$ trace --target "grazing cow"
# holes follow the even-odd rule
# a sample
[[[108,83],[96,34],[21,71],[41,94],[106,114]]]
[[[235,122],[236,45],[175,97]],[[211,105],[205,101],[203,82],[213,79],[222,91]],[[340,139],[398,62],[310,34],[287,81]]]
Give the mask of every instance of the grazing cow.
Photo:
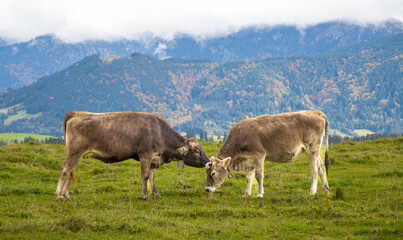
[[[63,120],[63,128],[66,144],[66,157],[61,167],[61,172],[56,192],[57,200],[70,200],[69,193],[69,189],[71,180],[75,181],[74,173],[81,157],[86,158],[90,157],[101,160],[106,163],[113,163],[123,161],[131,158],[140,161],[142,182],[142,197],[147,200],[150,200],[147,188],[147,181],[150,180],[151,191],[154,196],[160,197],[154,183],[154,168],[158,168],[165,163],[181,160],[187,165],[200,168],[205,166],[209,161],[201,146],[194,138],[188,139],[184,138],[172,129],[165,120],[155,114],[127,112],[97,114],[86,112],[68,112]]]
[[[326,174],[329,166],[328,155],[328,122],[325,114],[319,111],[301,111],[301,112],[262,116],[244,120],[236,124],[231,130],[226,141],[218,154],[217,158],[211,157],[210,162],[207,166],[207,178],[206,191],[210,192],[214,192],[216,188],[220,186],[227,177],[232,177],[231,170],[242,171],[246,171],[247,187],[243,197],[250,197],[253,179],[255,176],[258,183],[258,198],[263,198],[264,191],[263,187],[264,167],[264,161],[269,161],[281,163],[287,163],[292,162],[298,158],[304,152],[308,155],[312,178],[312,184],[310,190],[311,195],[317,194],[318,172],[322,181],[324,192],[327,194],[329,190]],[[325,132],[326,143],[325,166],[320,156],[320,151],[324,132]]]

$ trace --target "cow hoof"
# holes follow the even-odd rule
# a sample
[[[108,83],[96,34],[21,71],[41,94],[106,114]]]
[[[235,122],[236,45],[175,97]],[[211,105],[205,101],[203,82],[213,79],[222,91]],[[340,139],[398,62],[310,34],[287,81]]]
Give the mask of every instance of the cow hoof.
[[[327,186],[325,186],[324,188],[323,186],[323,190],[325,195],[329,195],[330,188]]]
[[[244,198],[249,198],[250,197],[250,193],[249,195],[245,194],[241,197]]]
[[[257,199],[263,199],[263,195],[259,195],[258,194]]]
[[[159,193],[155,193],[154,195],[153,193],[154,197],[159,198],[160,198],[160,194]]]
[[[147,201],[151,201],[150,197],[146,196],[148,197],[143,197],[143,199]]]
[[[62,196],[57,196],[57,201],[60,202],[64,201],[64,197]]]

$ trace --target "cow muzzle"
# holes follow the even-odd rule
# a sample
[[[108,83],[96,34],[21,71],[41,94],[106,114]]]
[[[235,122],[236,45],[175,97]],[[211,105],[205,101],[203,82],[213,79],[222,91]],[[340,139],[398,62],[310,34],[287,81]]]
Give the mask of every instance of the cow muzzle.
[[[208,192],[215,192],[215,187],[205,187],[205,190]]]
[[[209,169],[211,168],[213,163],[211,162],[210,162],[206,163],[207,164],[203,167],[208,170]]]

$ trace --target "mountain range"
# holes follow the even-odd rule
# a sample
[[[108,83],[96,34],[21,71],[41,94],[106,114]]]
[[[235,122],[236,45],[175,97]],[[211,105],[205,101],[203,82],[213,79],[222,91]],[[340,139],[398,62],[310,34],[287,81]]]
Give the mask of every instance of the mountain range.
[[[321,52],[319,47],[312,47],[310,53],[304,56],[298,56],[301,49],[293,51],[295,56],[262,58],[256,56],[240,60],[226,61],[186,58],[160,58],[139,53],[134,53],[123,57],[113,56],[91,55],[65,69],[39,79],[32,84],[21,88],[7,90],[0,94],[0,132],[32,132],[57,136],[62,136],[61,122],[67,111],[78,110],[98,112],[121,111],[141,111],[157,113],[167,120],[176,130],[183,131],[190,129],[217,134],[224,134],[237,122],[243,119],[265,114],[271,114],[309,109],[320,109],[329,117],[330,128],[351,134],[356,129],[367,129],[374,132],[393,133],[402,133],[403,129],[401,105],[402,101],[403,57],[403,33],[395,33],[372,40],[361,41],[360,43],[336,48],[329,52]],[[234,48],[228,51],[236,52],[239,59],[242,54]]]
[[[17,43],[9,45],[4,41],[0,41],[0,91],[31,84],[41,77],[49,75],[60,71],[90,55],[97,54],[103,57],[115,56],[120,57],[126,57],[135,52],[152,56],[161,60],[169,58],[200,59],[207,59],[220,63],[247,59],[252,60],[285,57],[307,56],[335,51],[346,47],[394,35],[403,32],[403,23],[397,20],[391,20],[381,24],[373,25],[360,25],[339,21],[319,24],[300,29],[294,26],[257,26],[245,28],[238,31],[231,32],[226,35],[207,38],[199,38],[183,34],[178,34],[168,39],[164,39],[146,35],[136,40],[106,41],[89,41],[77,43],[67,43],[50,35],[41,36],[26,42]]]

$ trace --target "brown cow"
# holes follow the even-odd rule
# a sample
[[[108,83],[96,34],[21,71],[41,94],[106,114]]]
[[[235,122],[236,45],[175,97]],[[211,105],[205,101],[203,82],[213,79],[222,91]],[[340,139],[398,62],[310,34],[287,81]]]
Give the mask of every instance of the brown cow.
[[[74,173],[81,157],[85,158],[90,157],[101,160],[106,163],[113,163],[123,161],[131,158],[140,161],[142,182],[142,197],[147,200],[150,200],[147,188],[147,181],[150,181],[152,195],[160,197],[154,183],[154,168],[158,168],[165,163],[181,160],[187,165],[200,168],[205,166],[209,161],[201,146],[194,138],[188,139],[184,138],[172,129],[165,120],[155,114],[145,113],[124,112],[114,113],[104,113],[100,114],[85,112],[70,112],[64,117],[63,124],[63,129],[66,142],[66,157],[61,167],[61,171],[59,181],[56,192],[57,200],[70,200],[69,193],[70,182],[75,180]]]
[[[308,155],[312,178],[312,184],[310,190],[311,195],[317,194],[318,172],[322,181],[324,192],[327,194],[329,190],[326,174],[329,166],[328,155],[328,122],[325,114],[319,111],[301,111],[301,112],[262,116],[241,121],[232,128],[227,139],[218,154],[218,158],[211,157],[211,161],[207,166],[207,178],[206,191],[210,192],[214,192],[216,188],[220,186],[227,177],[232,177],[231,170],[242,171],[246,171],[247,187],[243,197],[250,197],[253,179],[255,176],[258,183],[258,198],[263,198],[264,191],[263,187],[264,167],[264,161],[269,161],[281,163],[287,163],[292,162],[298,158],[304,152]],[[320,156],[323,133],[325,132],[326,143],[325,166]]]

